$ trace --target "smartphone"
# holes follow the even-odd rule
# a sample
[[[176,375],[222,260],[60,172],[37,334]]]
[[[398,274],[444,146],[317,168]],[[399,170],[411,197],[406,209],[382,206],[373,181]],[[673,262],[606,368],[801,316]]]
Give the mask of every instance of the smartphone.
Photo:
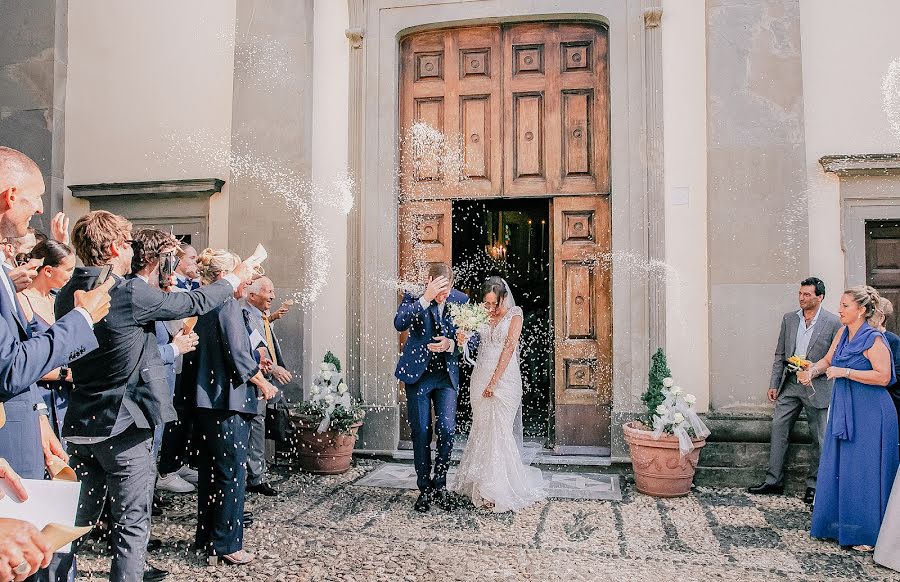
[[[112,266],[110,265],[105,265],[100,268],[100,272],[92,288],[93,289],[97,288],[108,280],[111,274]]]
[[[171,280],[179,263],[179,260],[174,252],[162,254],[160,258],[159,273],[159,284],[161,288],[167,287],[171,284]]]

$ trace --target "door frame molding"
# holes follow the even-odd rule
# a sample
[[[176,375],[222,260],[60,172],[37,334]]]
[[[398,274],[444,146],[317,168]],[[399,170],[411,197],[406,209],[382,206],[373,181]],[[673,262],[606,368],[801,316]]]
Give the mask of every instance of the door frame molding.
[[[396,290],[391,284],[392,274],[398,273],[397,208],[398,203],[399,59],[401,38],[409,33],[432,29],[510,22],[579,20],[605,23],[609,28],[610,139],[612,194],[612,251],[639,260],[663,259],[662,219],[664,212],[662,189],[662,120],[661,91],[649,90],[661,86],[659,19],[645,17],[646,9],[657,3],[646,0],[559,0],[542,8],[515,0],[436,0],[413,3],[406,0],[348,0],[350,19],[351,60],[350,75],[351,104],[350,121],[350,169],[358,184],[358,202],[350,218],[349,260],[352,265],[348,313],[358,314],[359,325],[352,327],[350,368],[354,372],[350,380],[364,401],[368,416],[357,446],[373,452],[395,451],[399,436],[397,383],[393,376],[396,348],[396,333],[391,323],[396,309]],[[664,338],[664,302],[656,285],[652,311],[650,307],[651,278],[646,271],[627,268],[630,261],[617,261],[613,267],[613,376],[612,458],[627,457],[620,426],[641,410],[640,395],[643,391],[651,348]],[[657,223],[651,231],[650,216]]]

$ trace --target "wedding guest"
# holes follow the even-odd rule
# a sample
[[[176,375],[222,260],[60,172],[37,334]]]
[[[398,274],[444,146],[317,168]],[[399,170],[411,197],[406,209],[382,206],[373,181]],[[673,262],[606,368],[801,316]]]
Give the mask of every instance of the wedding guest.
[[[900,337],[892,332],[886,330],[883,323],[876,328],[883,333],[887,341],[893,357],[893,363],[896,377],[899,379],[888,387],[888,391],[893,399],[898,416],[898,424],[900,424]],[[887,299],[882,297],[881,304],[885,320],[893,316],[894,312],[893,304]]]
[[[77,268],[71,280],[58,294],[55,313],[59,316],[71,310],[74,301],[84,290],[94,287],[101,275],[109,271],[112,303],[109,313],[94,329],[101,347],[72,365],[77,388],[72,393],[63,432],[69,444],[73,467],[82,484],[76,520],[77,525],[93,524],[101,512],[105,498],[109,494],[113,534],[110,541],[113,552],[110,578],[114,580],[162,579],[167,572],[152,567],[145,572],[145,554],[149,533],[152,493],[155,480],[155,462],[150,451],[155,426],[174,420],[175,415],[165,370],[157,346],[155,323],[207,313],[222,305],[244,279],[251,279],[253,264],[242,264],[224,280],[189,293],[166,293],[137,277],[124,279],[131,271],[135,243],[131,223],[120,216],[99,209],[81,217],[74,226],[72,240],[77,254],[85,266]],[[60,557],[58,571],[68,571],[68,564]]]
[[[824,377],[816,379],[810,388],[799,383],[797,371],[789,369],[788,359],[797,354],[810,361],[818,361],[826,354],[840,326],[838,317],[821,307],[825,294],[825,284],[817,277],[809,277],[800,283],[798,296],[800,309],[786,313],[783,318],[777,343],[767,397],[775,406],[771,428],[769,466],[764,482],[747,490],[752,494],[782,494],[784,490],[784,463],[789,444],[791,431],[801,412],[805,411],[812,444],[809,471],[806,481],[805,502],[812,504],[815,492],[820,452],[825,436],[826,418],[832,390],[832,381]]]
[[[232,296],[210,312],[199,317],[195,328],[200,340],[196,351],[186,357],[182,374],[182,386],[192,389],[196,408],[195,423],[199,452],[198,513],[195,547],[206,551],[209,563],[214,566],[220,562],[241,566],[253,561],[255,555],[243,550],[244,508],[247,458],[252,418],[257,414],[259,398],[272,399],[278,390],[264,378],[255,359],[241,308]],[[205,249],[199,257],[199,273],[205,288],[226,276],[239,264],[240,259],[230,251]]]
[[[874,552],[874,561],[879,564],[895,570],[900,571],[900,470],[898,470],[892,489],[891,494],[879,534]],[[878,328],[885,335],[893,356],[895,375],[900,379],[900,337],[893,333],[885,330],[883,322]],[[900,422],[900,380],[888,387],[898,412],[898,422]],[[882,297],[881,304],[885,320],[893,316],[893,304],[888,300]]]
[[[871,551],[876,542],[900,459],[897,415],[892,400],[885,388],[896,380],[891,353],[883,334],[871,325],[870,320],[880,326],[884,316],[878,291],[868,286],[856,286],[845,291],[841,298],[839,310],[840,321],[843,325],[826,356],[814,364],[800,380],[808,385],[814,377],[824,374],[835,382],[818,480],[819,486],[813,509],[811,535],[818,538],[834,539],[842,546],[851,546],[860,551]]]
[[[266,378],[274,381],[283,386],[292,381],[292,374],[282,365],[284,361],[278,341],[268,316],[275,297],[274,285],[268,277],[263,276],[253,281],[245,290],[245,296],[241,302],[251,335],[251,345],[262,350],[263,361],[268,362]],[[269,401],[259,401],[257,413],[253,418],[251,425],[248,459],[247,491],[269,496],[276,496],[278,492],[266,480],[265,439],[265,430],[266,408],[274,403],[274,399]]]
[[[59,290],[71,279],[75,266],[75,254],[73,249],[66,244],[50,239],[46,239],[36,245],[29,255],[33,258],[42,260],[43,264],[37,268],[37,275],[29,286],[17,295],[20,305],[33,334],[39,334],[47,331],[56,321],[54,310],[55,302],[55,291]],[[71,368],[61,367],[49,372],[38,383],[43,400],[47,407],[55,434],[60,437],[63,421],[68,405],[72,384]]]
[[[172,275],[162,275],[160,271],[161,262],[164,258],[170,265],[174,264],[178,243],[172,235],[157,229],[144,229],[134,234],[137,250],[132,261],[132,269],[136,277],[140,278],[151,287],[169,292],[173,282],[167,279]],[[171,335],[165,322],[154,321],[157,347],[166,370],[166,378],[173,398],[175,387],[175,364],[177,356],[194,351],[197,341],[195,333],[188,334],[178,333]],[[180,478],[176,472],[161,488],[162,475],[157,481],[157,488],[182,493],[194,491],[196,487]],[[158,425],[155,430],[153,449],[154,459],[159,450],[165,425]]]
[[[197,260],[198,256],[195,248],[189,244],[182,244],[181,249],[182,253],[179,257],[179,262],[176,268],[176,287],[183,290],[190,291],[194,290],[200,287]]]

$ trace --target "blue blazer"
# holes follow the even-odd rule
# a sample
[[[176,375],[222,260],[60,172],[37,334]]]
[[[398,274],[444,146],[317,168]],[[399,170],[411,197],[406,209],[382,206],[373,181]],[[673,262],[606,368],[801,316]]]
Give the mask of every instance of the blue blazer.
[[[448,314],[446,318],[441,318],[437,303],[433,301],[427,310],[421,305],[419,298],[406,293],[398,307],[394,322],[395,329],[399,332],[409,331],[409,335],[403,346],[394,376],[406,384],[412,384],[418,382],[425,372],[432,354],[427,348],[427,344],[432,343],[435,336],[444,336],[454,341],[457,329]],[[446,361],[447,370],[455,390],[459,388],[459,353],[456,349],[444,354]],[[462,292],[452,289],[446,301],[447,304],[466,304],[469,298]]]
[[[99,346],[89,324],[81,313],[72,313],[58,321],[43,333],[33,333],[17,303],[12,301],[5,289],[0,288],[0,402],[4,403],[8,423],[0,431],[0,457],[6,458],[14,470],[23,478],[42,479],[44,474],[44,462],[40,439],[39,413],[33,407],[44,400],[34,384],[49,371],[67,364]],[[0,277],[8,277],[3,267]]]
[[[257,387],[247,381],[260,371],[249,337],[243,311],[237,301],[232,297],[213,311],[199,318],[194,331],[199,335],[199,342],[195,351],[185,355],[181,379],[181,389],[197,408],[229,411],[256,415],[259,403]]]

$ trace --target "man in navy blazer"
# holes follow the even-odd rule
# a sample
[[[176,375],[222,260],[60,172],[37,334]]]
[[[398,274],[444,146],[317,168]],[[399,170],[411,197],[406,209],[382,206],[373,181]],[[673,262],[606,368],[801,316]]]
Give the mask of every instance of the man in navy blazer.
[[[4,267],[0,275],[0,399],[7,414],[7,424],[0,432],[0,454],[21,477],[42,480],[46,463],[52,454],[68,460],[54,433],[35,382],[52,370],[66,365],[96,348],[98,344],[91,327],[108,312],[109,296],[106,288],[74,298],[73,305],[76,309],[66,317],[60,319],[45,333],[33,334],[15,296],[14,286]],[[43,211],[44,180],[38,166],[21,152],[0,145],[0,236],[12,238],[26,235],[31,217]],[[6,260],[0,249],[0,263]]]
[[[416,511],[427,512],[433,499],[443,508],[450,509],[446,485],[446,477],[453,445],[459,376],[459,357],[454,339],[457,330],[449,313],[449,304],[464,304],[469,301],[466,295],[452,288],[453,274],[450,266],[444,263],[433,263],[428,266],[426,290],[420,298],[405,294],[395,316],[394,325],[398,332],[409,331],[395,371],[395,376],[405,384],[409,420],[411,427],[417,483],[420,493],[415,505]],[[432,404],[434,408],[435,426],[438,438],[433,478],[431,474]]]

